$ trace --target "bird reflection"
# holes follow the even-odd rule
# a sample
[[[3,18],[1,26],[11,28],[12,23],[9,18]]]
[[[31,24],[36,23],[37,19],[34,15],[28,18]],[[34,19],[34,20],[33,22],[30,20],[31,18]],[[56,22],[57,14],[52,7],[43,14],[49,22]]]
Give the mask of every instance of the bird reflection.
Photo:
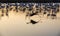
[[[38,14],[37,10],[34,14],[32,10],[32,14],[29,15],[32,16],[33,16]]]
[[[42,13],[45,14],[46,14],[46,12]]]
[[[39,23],[31,19],[29,23],[26,24],[32,23],[33,24]]]
[[[24,9],[21,11],[25,12],[26,8],[22,8]]]
[[[1,16],[4,16],[4,9],[2,9],[2,13]]]
[[[8,16],[8,8],[6,8],[6,16]]]
[[[12,9],[14,8],[10,8],[10,12]]]
[[[39,3],[37,4],[37,3],[32,4],[32,3],[15,3],[13,4],[13,3],[0,3],[1,16],[4,16],[4,13],[6,16],[9,16],[9,11],[13,10],[12,11],[16,11],[18,13],[19,11],[22,11],[23,13],[26,13],[26,15],[24,16],[29,17],[29,19],[30,19],[30,17],[33,17],[34,15],[38,15],[38,17],[39,17],[41,18],[40,15],[43,15],[44,16],[44,15],[47,15],[47,19],[50,16],[52,19],[55,19],[57,17],[57,13],[60,12],[59,10],[60,10],[59,8],[60,8],[60,5],[59,4],[53,4],[53,3]],[[30,20],[30,23],[35,24],[39,22],[34,21],[33,19]],[[2,4],[4,4],[3,6]],[[5,8],[6,10],[4,10]],[[15,8],[13,9],[13,8]],[[6,5],[5,5],[6,4]],[[27,11],[26,10],[27,10]],[[44,17],[43,18],[44,18]]]

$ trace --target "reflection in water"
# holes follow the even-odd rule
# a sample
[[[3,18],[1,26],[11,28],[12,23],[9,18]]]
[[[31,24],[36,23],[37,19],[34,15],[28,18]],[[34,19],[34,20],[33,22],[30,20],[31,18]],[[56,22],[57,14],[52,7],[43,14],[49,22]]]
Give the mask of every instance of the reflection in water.
[[[1,16],[5,16],[4,15],[5,12],[6,16],[10,16],[8,14],[9,10],[12,11],[10,10],[15,10],[12,12],[21,12],[21,11],[25,13],[26,13],[26,17],[29,17],[30,20],[30,17],[34,17],[32,16],[37,15],[41,18],[41,15],[44,15],[42,16],[47,15],[47,19],[48,17],[52,17],[50,18],[53,19],[58,18],[56,17],[58,12],[59,12],[60,8],[59,10],[60,6],[59,3],[51,3],[53,4],[49,3],[33,3],[35,4],[31,3],[0,3],[0,7],[2,12]],[[30,23],[34,23],[35,25],[35,23],[31,21]],[[43,18],[44,18],[44,17],[43,16]],[[35,20],[35,22],[36,22],[36,21]]]
[[[47,3],[42,3],[42,4],[39,4],[39,7],[37,3],[26,3],[26,4],[25,3],[19,3],[19,5],[17,5],[18,3],[17,4],[16,3],[10,3],[8,4],[8,3],[7,4],[6,3],[0,3],[0,7],[1,9],[0,9],[0,18],[2,19],[0,20],[0,33],[1,33],[1,36],[59,36],[60,33],[59,32],[60,31],[60,18],[59,17],[60,17],[60,13],[59,13],[60,11],[59,10],[60,10],[60,6],[59,3],[54,3],[55,5],[52,5],[53,3],[52,4],[50,3],[47,4]],[[43,23],[41,23],[41,21],[43,21]],[[5,17],[8,16],[9,18]],[[35,25],[32,25],[32,24],[35,24]],[[27,22],[28,24],[25,23]],[[51,18],[50,20],[49,18]],[[53,21],[52,19],[54,19]],[[4,6],[6,6],[4,7]],[[25,17],[27,17],[25,18]],[[40,22],[38,23],[38,22]],[[2,5],[3,4],[3,5]],[[31,4],[32,4],[32,5]],[[3,7],[2,7],[3,6]],[[3,17],[2,17],[3,16]],[[47,19],[48,18],[48,19]],[[56,19],[57,18],[57,19]],[[32,23],[32,24],[31,24]]]
[[[25,17],[25,13],[15,13],[12,11],[10,11],[9,16],[9,17],[8,19],[5,15],[0,21],[0,32],[2,35],[3,36],[57,36],[60,30],[60,19],[55,19],[53,20],[44,18],[42,19],[43,23],[39,23],[41,22],[35,24],[35,25],[30,24],[26,24],[26,22],[24,21],[26,21],[24,17]],[[36,18],[38,17],[34,18],[36,17],[33,17],[34,21],[36,19],[38,21]],[[29,21],[29,20],[30,19],[26,20]],[[59,13],[59,15],[60,15],[60,14]],[[59,16],[58,15],[58,17],[59,17]]]
[[[39,23],[33,20],[30,20],[30,23],[34,24],[37,23]],[[27,24],[29,24],[28,22]]]

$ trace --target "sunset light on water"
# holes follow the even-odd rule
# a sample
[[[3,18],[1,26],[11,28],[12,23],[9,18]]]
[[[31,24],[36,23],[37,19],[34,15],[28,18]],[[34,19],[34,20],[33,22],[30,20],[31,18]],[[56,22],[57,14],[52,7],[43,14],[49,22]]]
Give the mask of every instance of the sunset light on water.
[[[53,17],[53,16],[49,16],[49,17],[47,16],[48,12],[52,12],[50,8],[50,11],[46,11],[46,14],[44,14],[39,12],[37,13],[37,15],[34,15],[34,16],[29,16],[29,14],[33,13],[31,11],[28,11],[29,7],[27,7],[28,9],[23,12],[23,8],[26,8],[26,7],[22,7],[22,10],[21,9],[20,10],[18,9],[18,12],[16,11],[17,9],[14,9],[15,8],[15,6],[12,6],[13,9],[10,11],[10,7],[9,7],[9,9],[8,9],[8,15],[6,15],[6,7],[5,8],[2,8],[0,9],[0,34],[1,36],[59,36],[60,35],[60,11],[55,13],[57,18],[52,19],[51,17]],[[34,21],[39,23],[33,24],[33,22],[31,23],[30,20],[32,19]],[[35,10],[33,8],[34,12],[36,11],[36,9],[34,5]],[[4,9],[4,13],[3,14],[1,10],[3,10]],[[28,16],[26,16],[28,12],[29,12]],[[41,11],[41,12],[44,12],[44,11]],[[5,16],[2,16],[2,14]],[[46,3],[44,5],[48,3]],[[59,2],[58,4],[60,4]],[[44,10],[43,8],[42,10]],[[59,7],[60,8],[60,6]],[[16,10],[14,11],[14,10]],[[29,23],[27,24],[27,23]],[[8,4],[8,3],[7,4]],[[36,4],[36,3],[35,4]],[[10,6],[10,5],[9,5]],[[42,6],[43,7],[43,6]],[[20,7],[21,8],[21,7]],[[58,7],[57,7],[58,8]],[[40,9],[41,10],[41,9]],[[59,9],[60,10],[60,9]],[[39,10],[38,10],[39,11]],[[30,12],[31,12],[31,13]],[[51,13],[50,13],[51,14]],[[48,18],[47,18],[48,17]],[[39,22],[38,21],[39,21]]]

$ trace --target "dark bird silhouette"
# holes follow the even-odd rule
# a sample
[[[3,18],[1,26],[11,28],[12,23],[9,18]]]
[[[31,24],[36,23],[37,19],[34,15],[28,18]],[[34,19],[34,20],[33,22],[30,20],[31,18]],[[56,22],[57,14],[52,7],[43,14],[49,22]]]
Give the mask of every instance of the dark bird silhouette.
[[[56,16],[56,14],[51,14],[51,16]]]
[[[59,8],[58,7],[57,12],[59,12]]]
[[[39,8],[39,6],[37,5],[34,7]]]
[[[50,14],[47,14],[47,16],[50,16]]]
[[[2,12],[1,16],[4,16],[4,10],[2,8]]]
[[[25,12],[26,8],[22,8],[24,9],[21,11]]]
[[[8,16],[8,11],[9,11],[7,6],[6,9],[6,16]]]
[[[50,15],[52,14],[47,14],[47,19]]]
[[[6,13],[6,16],[8,16],[8,13]]]
[[[32,11],[34,9],[32,7],[28,9],[28,11]]]
[[[32,10],[32,13],[27,13],[26,17],[29,16],[31,17],[38,14],[38,12],[35,12],[35,14]]]
[[[35,24],[39,22],[33,21],[35,20],[30,20],[30,23]]]
[[[32,23],[33,24],[39,23],[31,19],[29,23],[26,24]]]
[[[53,20],[54,18],[55,20],[56,14],[51,14]]]
[[[34,14],[32,10],[32,14],[29,15],[32,16],[39,14],[38,13],[38,12],[37,10]]]
[[[16,7],[15,6],[16,12],[18,12],[18,7],[17,3],[15,3]]]
[[[15,7],[16,11],[17,13],[18,11],[17,6]]]
[[[6,9],[6,16],[8,16],[8,9]]]
[[[10,8],[10,12],[12,9],[14,8]]]
[[[48,13],[44,11],[43,14],[44,14]]]

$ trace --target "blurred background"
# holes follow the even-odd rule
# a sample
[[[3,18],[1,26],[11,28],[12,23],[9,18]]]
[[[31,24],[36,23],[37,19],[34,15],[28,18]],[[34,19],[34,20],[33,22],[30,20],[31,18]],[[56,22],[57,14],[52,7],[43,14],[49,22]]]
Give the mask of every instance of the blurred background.
[[[42,18],[41,18],[41,21],[38,22],[38,23],[34,24],[31,23],[30,24],[27,24],[26,22],[30,22],[30,19],[32,19],[37,21],[40,20],[40,17],[36,15],[33,16],[33,17],[30,16],[30,19],[29,18],[28,19],[25,19],[26,16],[26,14],[28,10],[25,11],[24,13],[23,11],[20,10],[20,11],[18,10],[18,14],[17,11],[13,11],[18,9],[14,9],[14,7],[16,7],[14,4],[16,3],[14,3],[12,4],[11,2],[10,5],[8,5],[8,3],[6,4],[6,3],[3,4],[3,3],[0,3],[1,4],[0,7],[1,9],[0,9],[0,36],[60,36],[60,13],[59,12],[54,13],[58,16],[54,16],[57,17],[57,19],[51,19],[51,17],[50,18],[47,18],[48,16],[47,16],[47,13],[46,14],[42,14]],[[45,7],[45,5],[47,5],[48,3],[42,3],[43,5],[42,7]],[[20,8],[25,8],[25,5],[24,5],[21,7],[21,5],[20,5]],[[38,3],[32,3],[34,5],[34,4],[38,4]],[[10,8],[13,8],[13,9],[10,11]],[[54,4],[50,3],[51,5],[52,6]],[[60,4],[60,3],[55,3],[57,5],[57,4]],[[11,5],[11,7],[8,8],[8,6],[10,6]],[[27,8],[32,8],[28,6]],[[55,8],[60,8],[60,7],[55,7]],[[42,13],[45,11],[43,10]],[[43,15],[45,16],[43,17]],[[28,11],[31,12],[31,11]],[[54,11],[56,10],[56,9]],[[34,10],[34,11],[36,11]],[[49,12],[47,11],[47,12]],[[49,14],[51,14],[49,13]],[[41,21],[43,21],[41,22]],[[19,4],[19,3],[18,3]],[[22,3],[21,3],[22,4]],[[26,4],[27,4],[27,3]],[[28,3],[29,4],[29,3]],[[31,4],[31,3],[30,4]],[[13,5],[13,6],[12,5]],[[39,6],[40,6],[40,5]],[[7,7],[6,6],[7,6]],[[50,7],[49,8],[50,8]],[[52,7],[51,7],[52,8]],[[13,10],[14,9],[14,10]],[[51,12],[51,11],[50,11]]]

